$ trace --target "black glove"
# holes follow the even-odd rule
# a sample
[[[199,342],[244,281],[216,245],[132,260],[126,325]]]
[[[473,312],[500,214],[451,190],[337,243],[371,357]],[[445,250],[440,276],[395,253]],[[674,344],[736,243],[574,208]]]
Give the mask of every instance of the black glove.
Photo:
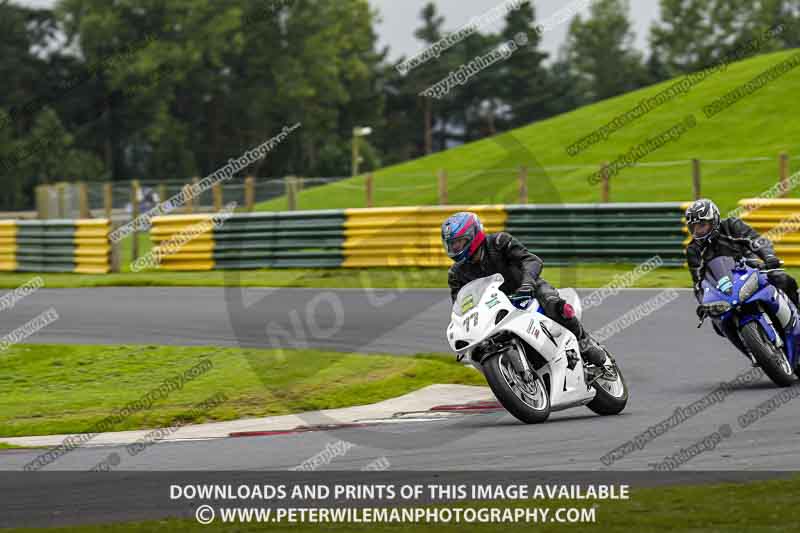
[[[522,298],[533,298],[534,293],[534,289],[532,285],[526,283],[521,285],[514,294],[515,297]]]
[[[764,259],[765,269],[770,270],[780,268],[781,262],[779,258],[775,256],[768,256]]]
[[[696,309],[696,313],[699,319],[704,319],[706,315],[705,309],[704,309],[703,305],[698,305]]]

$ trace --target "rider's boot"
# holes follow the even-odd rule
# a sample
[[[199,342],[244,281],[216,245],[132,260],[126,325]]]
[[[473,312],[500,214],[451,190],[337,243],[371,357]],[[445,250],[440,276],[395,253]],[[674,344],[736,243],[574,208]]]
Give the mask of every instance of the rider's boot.
[[[602,346],[584,330],[581,325],[581,329],[583,333],[582,337],[579,337],[579,349],[584,360],[601,368],[605,363],[607,358],[606,353]]]
[[[579,343],[579,349],[582,357],[585,361],[602,368],[606,361],[606,352],[600,344],[587,333],[575,314],[573,309],[568,303],[564,303],[560,311],[561,318],[558,322],[572,332],[576,337]]]

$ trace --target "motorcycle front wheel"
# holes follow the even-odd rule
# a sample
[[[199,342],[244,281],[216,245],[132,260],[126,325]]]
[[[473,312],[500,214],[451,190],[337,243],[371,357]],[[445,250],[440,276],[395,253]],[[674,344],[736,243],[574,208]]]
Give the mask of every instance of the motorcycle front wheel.
[[[534,380],[529,383],[525,383],[522,376],[518,374],[508,356],[504,352],[488,358],[483,364],[484,372],[488,383],[494,394],[502,406],[515,417],[524,423],[531,424],[544,422],[550,416],[550,401],[549,394],[542,379],[537,373],[533,372]]]
[[[794,372],[784,352],[775,346],[769,339],[758,322],[753,321],[745,325],[740,332],[743,342],[751,351],[756,360],[768,377],[779,387],[788,387],[795,383]]]

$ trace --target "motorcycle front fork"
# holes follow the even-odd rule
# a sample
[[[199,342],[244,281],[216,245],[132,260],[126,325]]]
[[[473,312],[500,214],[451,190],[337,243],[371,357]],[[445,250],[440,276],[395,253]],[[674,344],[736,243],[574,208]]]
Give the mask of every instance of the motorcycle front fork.
[[[746,355],[746,356],[751,362],[754,367],[760,366],[751,352],[740,336],[738,328],[735,328],[734,331],[726,335],[737,348]],[[764,317],[765,321],[771,326],[776,335],[777,342],[776,346],[779,350],[783,351],[784,344],[778,328],[776,328],[770,316],[760,304],[758,306],[760,312]],[[731,334],[736,336],[737,343],[731,338]]]

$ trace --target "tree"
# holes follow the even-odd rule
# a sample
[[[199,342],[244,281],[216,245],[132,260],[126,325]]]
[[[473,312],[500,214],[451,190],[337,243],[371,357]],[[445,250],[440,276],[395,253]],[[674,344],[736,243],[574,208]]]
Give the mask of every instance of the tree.
[[[8,207],[27,208],[32,206],[33,189],[39,184],[46,184],[61,180],[73,181],[84,180],[103,173],[103,163],[92,154],[74,146],[74,136],[66,130],[55,112],[49,108],[45,108],[35,118],[29,134],[12,140],[9,131],[0,131],[0,146],[6,147],[2,152],[2,164],[0,164],[0,178],[5,185],[0,201]]]
[[[548,87],[547,92],[551,97],[544,102],[544,116],[548,117],[568,112],[591,102],[588,95],[581,90],[582,83],[578,75],[571,67],[569,62],[563,54],[559,54],[559,58],[551,64],[548,73]]]
[[[38,52],[48,45],[55,32],[55,20],[48,11],[30,9],[0,0],[0,80],[0,106],[9,111],[8,121],[0,124],[0,127],[10,127],[19,133],[30,127],[34,115],[42,108],[51,85],[55,82],[58,69],[57,57],[52,64]]]
[[[768,29],[781,26],[783,31],[775,37],[775,44],[772,49],[800,47],[800,3],[796,0],[761,0],[760,8],[755,11],[756,22],[753,24],[755,32],[759,34]]]
[[[298,122],[302,125],[279,149],[247,168],[247,173],[275,175],[298,173],[315,168],[320,148],[330,136],[348,138],[354,124],[379,122],[384,101],[376,81],[382,57],[376,50],[377,37],[373,30],[374,15],[366,0],[295,0],[291,2],[265,2],[261,0],[237,0],[229,2],[162,0],[157,2],[121,1],[110,11],[105,0],[63,0],[59,12],[70,44],[77,44],[85,61],[97,75],[92,91],[82,100],[103,111],[90,133],[94,148],[105,157],[116,179],[130,179],[149,169],[171,178],[187,178],[195,173],[207,174]]]
[[[423,42],[426,46],[430,46],[443,38],[442,28],[444,23],[444,17],[438,15],[437,8],[433,2],[429,2],[422,10],[420,15],[423,25],[414,32],[415,37]],[[424,154],[430,154],[433,150],[433,103],[431,97],[425,96],[419,96],[420,105],[423,109],[424,121]],[[424,84],[431,85],[442,79],[442,70],[438,61],[434,60],[432,64],[418,67],[414,77]],[[426,68],[427,75],[421,75],[418,70],[422,68]]]
[[[51,140],[65,132],[53,111],[45,111],[62,79],[70,75],[75,62],[52,47],[58,32],[57,20],[50,10],[28,8],[0,0],[0,182],[4,185],[0,189],[0,209],[27,209],[33,207],[33,189],[40,177],[33,164],[41,157],[48,158],[53,155],[42,148]],[[70,151],[63,155],[75,170],[92,165],[76,163],[76,159],[87,154]],[[42,120],[51,121],[56,130],[51,131],[42,125]]]
[[[660,0],[660,21],[652,26],[650,39],[655,64],[661,64],[669,77],[700,70],[711,66],[722,60],[740,60],[752,55],[776,50],[786,46],[796,46],[800,40],[800,12],[800,7],[795,0],[766,0],[762,2],[752,2],[748,0]],[[765,32],[782,24],[784,31],[772,39],[764,39]],[[748,45],[759,38],[762,42],[754,48]]]
[[[548,55],[539,50],[541,36],[536,27],[535,10],[532,3],[525,3],[517,10],[511,12],[506,16],[501,38],[503,42],[520,40],[519,49],[499,66],[500,90],[504,100],[510,109],[509,127],[519,127],[547,116],[546,103],[552,95],[549,92],[548,73],[542,64]],[[519,36],[525,36],[523,41]]]
[[[591,101],[603,100],[638,88],[646,84],[646,78],[641,56],[633,47],[634,36],[628,16],[629,7],[627,0],[598,0],[591,5],[589,18],[584,21],[579,14],[571,21],[567,41],[567,58],[581,85],[582,89]]]

